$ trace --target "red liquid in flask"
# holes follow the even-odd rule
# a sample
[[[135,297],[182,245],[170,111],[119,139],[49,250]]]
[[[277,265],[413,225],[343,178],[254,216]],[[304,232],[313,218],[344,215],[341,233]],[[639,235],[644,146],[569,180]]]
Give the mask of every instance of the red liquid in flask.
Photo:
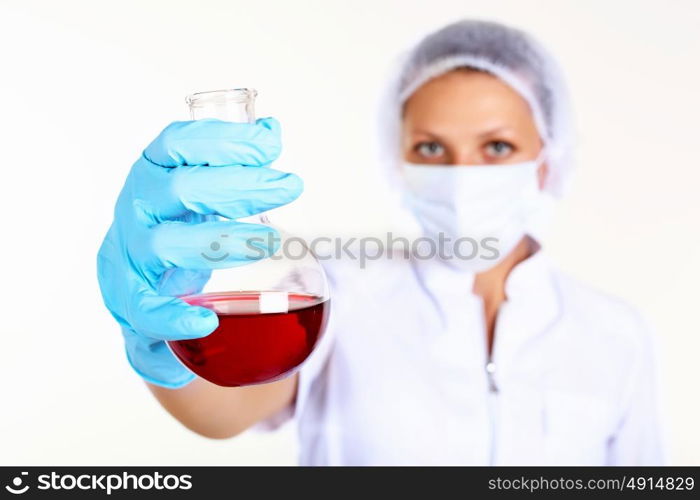
[[[286,298],[288,305],[287,312],[260,313],[260,292],[230,292],[195,295],[181,298],[190,304],[206,307],[216,312],[219,319],[219,327],[209,335],[201,338],[168,342],[172,350],[189,369],[206,380],[221,386],[242,386],[274,381],[282,378],[289,374],[310,355],[324,329],[329,310],[329,301],[310,295],[289,293]]]

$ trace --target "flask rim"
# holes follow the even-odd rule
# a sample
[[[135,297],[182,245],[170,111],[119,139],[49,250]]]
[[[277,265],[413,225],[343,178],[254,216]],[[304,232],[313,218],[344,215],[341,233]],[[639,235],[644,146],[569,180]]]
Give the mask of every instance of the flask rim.
[[[225,89],[209,91],[199,92],[188,95],[185,99],[186,103],[192,108],[196,108],[201,107],[207,104],[218,102],[227,102],[244,103],[253,100],[257,95],[257,91],[252,88],[235,88],[231,89]]]

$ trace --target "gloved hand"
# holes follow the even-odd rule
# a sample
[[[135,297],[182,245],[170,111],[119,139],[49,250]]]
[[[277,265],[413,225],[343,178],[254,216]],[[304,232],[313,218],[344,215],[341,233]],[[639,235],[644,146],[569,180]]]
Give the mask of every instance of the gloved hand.
[[[113,222],[98,253],[98,279],[105,304],[122,328],[128,360],[137,373],[149,382],[171,388],[183,387],[196,377],[176,359],[164,341],[205,337],[219,326],[215,312],[202,307],[192,306],[175,297],[199,291],[208,279],[212,269],[237,266],[269,255],[276,250],[263,243],[256,245],[263,252],[251,252],[251,238],[266,242],[275,230],[267,226],[217,219],[217,215],[232,219],[253,215],[287,203],[298,197],[303,188],[301,179],[266,167],[279,156],[281,145],[278,121],[267,117],[253,124],[231,123],[212,119],[172,123],[150,144],[132,167],[116,204]],[[225,259],[215,262],[202,256],[213,242],[221,243],[220,255],[228,255]],[[223,244],[221,234],[229,234]]]

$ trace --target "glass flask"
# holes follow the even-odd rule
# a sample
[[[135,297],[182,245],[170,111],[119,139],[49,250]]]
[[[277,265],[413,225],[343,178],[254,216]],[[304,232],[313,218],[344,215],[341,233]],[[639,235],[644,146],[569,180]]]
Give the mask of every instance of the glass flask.
[[[275,381],[294,373],[311,353],[325,330],[330,304],[327,280],[322,267],[305,242],[275,227],[280,236],[279,247],[272,256],[235,267],[202,271],[178,270],[164,277],[169,291],[186,302],[213,310],[219,318],[219,326],[213,333],[201,338],[168,342],[170,349],[187,368],[204,379],[221,386],[243,386]],[[235,122],[254,123],[255,90],[244,88],[197,93],[186,97],[192,119],[214,118]],[[272,226],[265,213],[250,217],[240,218],[238,222],[248,222]],[[205,251],[214,256],[223,251],[222,241],[213,241]],[[205,216],[210,220],[225,220],[218,216]]]

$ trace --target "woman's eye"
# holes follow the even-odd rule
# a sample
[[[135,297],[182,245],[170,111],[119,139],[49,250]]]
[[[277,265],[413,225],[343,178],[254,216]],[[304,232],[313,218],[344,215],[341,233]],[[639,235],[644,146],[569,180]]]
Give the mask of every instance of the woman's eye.
[[[486,146],[486,151],[487,155],[492,157],[501,158],[509,155],[514,149],[513,145],[505,141],[490,141]]]
[[[415,151],[424,157],[429,158],[433,158],[441,156],[445,153],[444,147],[436,142],[432,141],[430,142],[421,142],[415,146]]]

